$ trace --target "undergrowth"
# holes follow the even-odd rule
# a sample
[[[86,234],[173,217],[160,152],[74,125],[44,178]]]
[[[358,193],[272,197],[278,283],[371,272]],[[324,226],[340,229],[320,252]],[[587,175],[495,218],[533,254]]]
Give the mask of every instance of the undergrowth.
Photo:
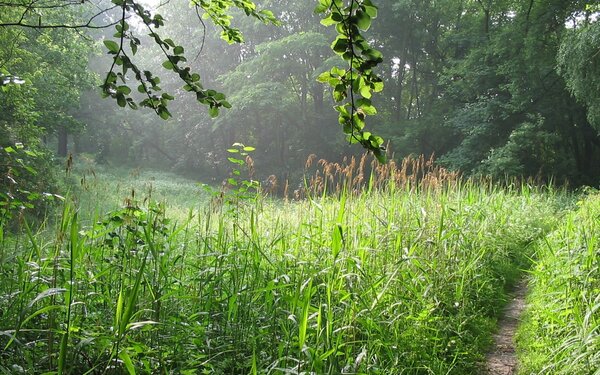
[[[93,200],[104,207],[119,191],[112,182],[98,180],[78,198],[79,208],[67,202],[49,237],[46,232],[27,227],[22,234],[0,239],[0,373],[116,374],[125,373],[242,374],[475,374],[506,296],[504,292],[531,256],[531,245],[555,224],[555,193],[526,186],[501,188],[450,178],[443,181],[435,174],[400,182],[400,169],[390,171],[391,183],[385,184],[375,175],[365,176],[360,191],[346,184],[331,197],[308,185],[304,193],[309,199],[294,201],[259,198],[238,207],[235,215],[212,204],[176,211],[177,220],[166,213],[165,205],[126,191],[125,205],[106,214],[89,203]],[[95,220],[81,220],[87,215]]]

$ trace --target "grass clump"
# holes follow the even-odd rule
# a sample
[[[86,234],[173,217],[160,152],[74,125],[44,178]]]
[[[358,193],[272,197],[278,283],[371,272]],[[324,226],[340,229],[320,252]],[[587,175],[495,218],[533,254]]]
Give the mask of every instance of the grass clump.
[[[567,374],[572,375],[600,373],[600,194],[594,193],[582,199],[577,205],[577,209],[569,215],[559,228],[537,245],[537,261],[531,277],[531,290],[525,320],[519,331],[519,348],[522,374]]]
[[[555,224],[554,194],[529,188],[495,188],[486,184],[430,179],[431,183],[398,183],[397,171],[390,172],[396,177],[387,186],[372,176],[366,192],[343,189],[334,196],[318,195],[306,188],[310,199],[297,201],[249,200],[235,212],[211,208],[189,209],[175,221],[167,214],[164,205],[129,198],[125,207],[113,210],[88,224],[73,207],[67,204],[50,237],[28,231],[1,248],[0,299],[0,372],[95,374],[129,373],[240,374],[475,374],[505,297],[505,292],[531,254],[530,246]]]

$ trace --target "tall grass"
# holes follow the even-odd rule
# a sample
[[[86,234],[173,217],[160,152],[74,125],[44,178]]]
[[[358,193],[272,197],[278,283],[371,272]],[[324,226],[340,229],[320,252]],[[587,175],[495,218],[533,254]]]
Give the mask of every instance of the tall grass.
[[[344,185],[333,197],[318,193],[309,182],[305,186],[309,199],[298,201],[260,199],[239,207],[235,215],[212,208],[192,209],[175,221],[165,214],[165,206],[131,196],[124,208],[114,210],[92,224],[82,223],[77,213],[67,205],[51,239],[40,234],[17,236],[0,250],[0,372],[95,374],[129,373],[302,374],[471,374],[476,372],[505,296],[505,288],[513,281],[531,254],[530,246],[555,224],[554,194],[526,187],[502,189],[457,179],[425,184],[418,181],[438,181],[424,175],[410,183],[398,183],[401,172],[409,182],[410,176],[397,167],[386,185],[370,172],[360,193],[354,185]]]
[[[210,197],[200,184],[172,173],[142,169],[131,169],[97,164],[91,161],[81,157],[74,165],[69,175],[71,195],[80,211],[80,219],[87,223],[89,221],[96,221],[100,217],[124,206],[129,200],[162,202],[166,203],[168,212],[171,217],[181,220],[185,219],[190,209],[198,209],[205,206]]]
[[[537,245],[537,262],[531,276],[531,292],[525,320],[520,330],[521,374],[567,374],[572,375],[600,373],[600,195],[596,193],[580,201],[576,211],[569,215],[561,226]]]

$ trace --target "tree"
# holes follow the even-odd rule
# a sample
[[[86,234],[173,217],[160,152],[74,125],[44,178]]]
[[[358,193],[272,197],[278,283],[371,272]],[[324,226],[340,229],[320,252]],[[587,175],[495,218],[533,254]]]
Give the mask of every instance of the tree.
[[[582,24],[568,31],[566,36],[561,43],[558,55],[559,72],[565,79],[568,87],[578,100],[588,107],[588,120],[600,132],[600,22],[591,20],[591,7],[587,7]]]
[[[54,181],[51,165],[52,159],[42,144],[42,138],[57,133],[66,135],[77,123],[72,114],[79,99],[79,93],[84,87],[92,84],[91,76],[86,71],[87,52],[91,49],[89,43],[76,35],[67,35],[65,30],[50,29],[40,30],[0,27],[0,111],[0,191],[1,221],[11,217],[16,212],[23,213],[24,208],[34,209],[32,202],[53,196],[45,193],[52,192]],[[0,13],[0,23],[19,13],[14,9],[9,8]],[[45,205],[37,203],[35,207],[38,213],[42,213]]]
[[[165,120],[172,116],[167,104],[175,98],[159,86],[160,78],[135,61],[135,55],[142,42],[136,29],[138,27],[148,33],[165,58],[161,66],[172,72],[184,83],[183,89],[194,93],[198,102],[208,106],[210,115],[214,117],[218,115],[220,108],[231,108],[224,94],[203,87],[199,74],[192,71],[186,64],[185,48],[160,34],[158,29],[166,24],[161,14],[151,12],[135,0],[114,0],[98,12],[92,14],[89,10],[68,13],[75,16],[67,22],[55,22],[51,17],[42,19],[39,9],[54,9],[73,8],[75,4],[59,0],[41,5],[32,0],[28,2],[3,4],[18,10],[13,17],[3,22],[0,26],[15,26],[42,29],[71,29],[116,27],[115,40],[106,39],[103,44],[114,58],[102,85],[103,96],[115,99],[118,105],[135,109],[140,106],[150,108]],[[340,114],[340,121],[351,143],[360,143],[383,160],[382,139],[369,132],[363,131],[365,116],[372,114],[374,109],[370,102],[370,90],[381,91],[381,80],[372,73],[372,68],[381,62],[381,54],[370,47],[367,41],[360,35],[360,30],[367,30],[377,11],[371,0],[349,0],[346,5],[342,0],[320,0],[316,11],[325,14],[324,25],[337,25],[339,35],[332,48],[349,63],[345,73],[321,78],[334,86],[337,102],[350,96],[349,104],[336,107]],[[228,12],[228,8],[236,8],[265,23],[279,23],[270,10],[258,10],[255,4],[248,0],[226,0],[214,1],[196,0],[191,2],[200,22],[204,26],[200,14],[222,29],[221,37],[230,43],[243,41],[242,33],[231,25],[232,16]],[[138,84],[137,89],[141,96],[137,97],[126,77],[132,78]],[[354,100],[354,94],[363,96],[360,103]]]

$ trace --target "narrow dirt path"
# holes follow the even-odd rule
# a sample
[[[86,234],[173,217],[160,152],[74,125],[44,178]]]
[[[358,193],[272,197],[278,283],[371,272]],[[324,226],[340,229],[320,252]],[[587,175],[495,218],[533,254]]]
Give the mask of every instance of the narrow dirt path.
[[[517,359],[515,349],[514,338],[520,319],[522,313],[525,307],[525,298],[527,290],[527,282],[524,280],[517,284],[513,293],[512,299],[506,307],[503,316],[499,322],[499,330],[494,336],[494,345],[486,357],[486,361],[484,375],[517,375]]]

